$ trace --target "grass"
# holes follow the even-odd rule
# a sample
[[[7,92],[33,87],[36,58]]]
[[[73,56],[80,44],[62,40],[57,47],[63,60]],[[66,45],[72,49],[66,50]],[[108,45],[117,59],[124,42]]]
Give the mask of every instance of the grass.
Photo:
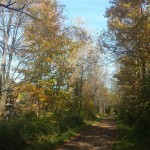
[[[61,135],[58,137],[56,137],[57,143],[56,141],[55,147],[60,145],[64,143],[64,142],[68,140],[72,137],[76,135],[79,131],[83,130],[91,126],[95,123],[101,120],[101,118],[99,117],[97,117],[93,120],[87,120],[83,121],[86,123],[81,126],[74,128],[73,128],[69,130],[65,133]]]
[[[92,120],[84,120],[85,124],[85,126],[90,126],[97,122],[102,121],[100,120],[104,118],[104,116],[95,116],[97,117]]]
[[[25,150],[47,150],[51,149],[51,150],[56,148],[57,147],[61,145],[66,141],[70,139],[70,138],[74,136],[80,131],[91,126],[93,124],[101,120],[101,119],[102,118],[98,117],[93,120],[86,120],[84,121],[85,123],[79,126],[73,128],[69,128],[66,132],[58,134],[39,136],[39,138],[34,142],[29,145],[31,146],[24,149]]]
[[[51,149],[51,150],[62,144],[71,137],[75,135],[79,130],[81,128],[77,127],[79,128],[70,129],[66,132],[60,135],[54,134],[56,135],[51,135],[43,136],[39,137],[37,141],[36,139],[35,143],[32,143],[32,145],[24,150],[44,150],[42,149],[46,150]]]
[[[70,115],[66,116],[47,116],[45,115],[38,118],[34,116],[31,116],[27,118],[23,118],[21,119],[8,122],[4,121],[0,121],[0,143],[1,147],[0,149],[7,150],[21,150],[19,149],[26,150],[46,150],[53,149],[60,145],[71,137],[77,134],[79,131],[91,126],[93,124],[101,120],[102,117],[93,117],[90,121],[89,119],[85,120],[82,116],[76,114],[71,116]]]
[[[145,128],[147,127],[140,126],[137,128],[136,124],[134,125],[132,125],[132,127],[127,124],[122,121],[124,120],[120,120],[122,119],[118,117],[117,120],[118,137],[116,142],[113,145],[113,149],[111,150],[150,150],[150,144],[149,140],[150,142],[149,133],[149,129]]]
[[[133,135],[133,128],[126,124],[119,118],[117,118],[117,122],[118,136],[117,142],[113,144],[113,150],[137,150],[135,139],[135,137]]]

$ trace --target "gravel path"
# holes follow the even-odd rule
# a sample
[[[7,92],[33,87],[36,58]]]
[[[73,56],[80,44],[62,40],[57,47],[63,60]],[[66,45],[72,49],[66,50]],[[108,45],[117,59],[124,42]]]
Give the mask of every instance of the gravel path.
[[[115,138],[117,134],[115,119],[115,117],[114,116],[110,116],[105,119],[104,119],[90,127],[82,131],[74,137],[72,137],[69,141],[65,142],[62,146],[56,149],[57,150],[112,150],[112,145],[114,141],[115,143]]]

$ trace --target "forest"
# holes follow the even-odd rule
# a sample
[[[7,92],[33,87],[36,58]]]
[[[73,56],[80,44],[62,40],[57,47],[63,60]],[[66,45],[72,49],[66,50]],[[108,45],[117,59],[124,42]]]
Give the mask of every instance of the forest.
[[[98,116],[104,116],[107,114],[115,114],[116,118],[122,121],[124,125],[129,126],[132,131],[130,138],[134,144],[128,144],[124,141],[123,149],[150,150],[150,53],[150,0],[110,0],[110,7],[106,9],[105,16],[107,19],[107,29],[94,34],[79,21],[72,23],[66,24],[67,17],[64,13],[65,7],[60,1],[50,0],[1,0],[0,3],[0,149],[5,150],[44,150],[53,149],[76,132],[87,125],[87,122],[91,122],[96,120]],[[107,65],[114,63],[116,69],[114,75],[109,75]]]

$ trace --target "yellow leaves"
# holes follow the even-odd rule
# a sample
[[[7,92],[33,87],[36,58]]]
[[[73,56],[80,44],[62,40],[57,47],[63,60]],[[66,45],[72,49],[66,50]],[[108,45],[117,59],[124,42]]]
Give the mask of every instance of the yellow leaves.
[[[150,20],[146,26],[147,30],[149,30],[150,32]]]
[[[92,108],[94,105],[93,100],[91,99],[87,99],[85,102],[86,107],[88,108]]]
[[[57,33],[60,27],[59,28],[60,24],[61,13],[58,11],[56,12],[58,6],[53,4],[53,3],[48,0],[43,0],[45,1],[35,2],[33,3],[36,5],[32,5],[31,8],[31,14],[35,15],[35,19],[36,17],[37,19],[30,20],[29,24],[26,25],[26,41],[29,41],[31,44],[31,41],[35,43],[36,47],[35,45],[36,49],[38,44],[40,48],[41,46],[41,49],[48,49],[48,50],[52,49],[52,45],[58,45],[55,43],[56,44],[52,44],[55,39],[56,38],[53,38]]]
[[[131,3],[122,3],[122,5],[120,6],[128,8],[131,7]]]
[[[48,62],[52,62],[51,58],[49,57],[47,57],[46,61]]]
[[[126,29],[128,26],[123,22],[117,18],[115,19],[110,21],[109,23],[109,27],[112,29]]]
[[[43,87],[39,87],[36,85],[29,83],[27,83],[23,85],[22,89],[22,93],[23,93],[27,92],[29,96],[30,95],[29,99],[30,97],[30,100],[38,100],[42,102],[46,101],[47,100],[47,96],[45,96],[45,89]]]

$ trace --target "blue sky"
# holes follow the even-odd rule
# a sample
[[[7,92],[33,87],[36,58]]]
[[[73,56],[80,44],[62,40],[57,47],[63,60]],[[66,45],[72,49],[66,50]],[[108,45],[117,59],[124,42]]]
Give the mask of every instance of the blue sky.
[[[65,9],[64,13],[66,14],[70,21],[71,20],[79,17],[83,18],[84,22],[85,22],[87,27],[90,29],[100,29],[98,30],[106,29],[107,27],[107,18],[104,18],[104,16],[106,8],[110,6],[109,4],[109,0],[60,0],[60,1],[64,6],[65,4]]]

